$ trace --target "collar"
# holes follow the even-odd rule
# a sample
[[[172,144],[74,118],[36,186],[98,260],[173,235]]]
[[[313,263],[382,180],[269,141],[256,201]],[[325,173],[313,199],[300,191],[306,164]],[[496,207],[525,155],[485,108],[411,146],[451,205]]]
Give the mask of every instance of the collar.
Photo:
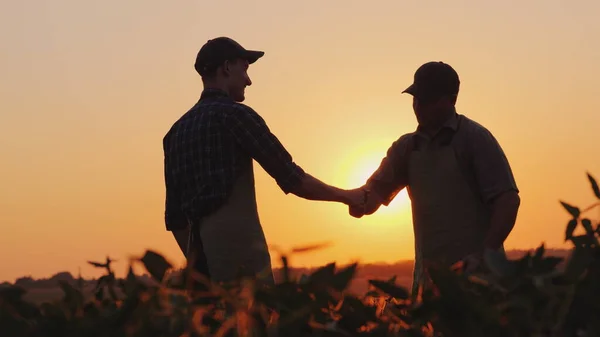
[[[455,110],[454,112],[450,118],[443,124],[442,128],[449,128],[453,130],[453,131],[457,131],[459,122],[459,116],[457,112]]]
[[[452,115],[452,116],[447,119],[436,133],[436,135],[440,132],[445,129],[449,129],[455,132],[457,131],[459,123],[459,116],[457,112],[455,111]],[[417,126],[416,134],[417,134],[431,138],[431,136],[425,132],[421,126]]]
[[[229,97],[228,93],[221,89],[217,88],[205,88],[202,92],[200,99],[201,100],[209,98]]]

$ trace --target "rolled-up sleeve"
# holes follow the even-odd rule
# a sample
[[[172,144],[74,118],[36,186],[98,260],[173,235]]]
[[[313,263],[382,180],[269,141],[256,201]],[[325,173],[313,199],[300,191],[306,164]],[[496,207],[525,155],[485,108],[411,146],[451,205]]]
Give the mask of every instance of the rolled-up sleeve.
[[[305,171],[293,161],[292,157],[274,134],[270,130],[262,117],[252,109],[244,105],[240,105],[239,108],[224,115],[223,122],[225,126],[232,134],[239,145],[249,153],[277,183],[284,193],[287,194],[294,190],[301,182],[305,175]]]
[[[504,152],[499,143],[489,130],[481,127],[472,130],[470,139],[471,157],[474,171],[481,195],[485,202],[491,202],[498,196],[503,193],[509,191],[514,191],[519,192],[513,173],[508,160]]]
[[[411,147],[412,139],[412,134],[405,134],[393,143],[388,149],[386,155],[382,160],[378,168],[370,177],[367,181],[367,184],[373,192],[383,199],[382,203],[387,206],[401,190],[408,185],[408,161],[409,151]]]

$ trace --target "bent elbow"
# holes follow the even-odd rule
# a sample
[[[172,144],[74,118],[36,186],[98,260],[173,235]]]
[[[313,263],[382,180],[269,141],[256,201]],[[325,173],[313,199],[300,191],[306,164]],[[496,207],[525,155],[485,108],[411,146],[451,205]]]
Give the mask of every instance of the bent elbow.
[[[514,207],[519,208],[521,201],[518,191],[514,190],[510,190],[502,193],[493,198],[490,203],[492,207],[496,208],[497,207],[507,208],[508,207]]]
[[[511,202],[514,206],[514,207],[518,209],[519,208],[521,203],[521,199],[518,192],[513,190],[509,193],[511,201]]]
[[[494,203],[494,207],[501,209],[504,211],[508,211],[517,212],[520,206],[521,200],[519,193],[515,190],[510,190],[502,194],[496,199]]]

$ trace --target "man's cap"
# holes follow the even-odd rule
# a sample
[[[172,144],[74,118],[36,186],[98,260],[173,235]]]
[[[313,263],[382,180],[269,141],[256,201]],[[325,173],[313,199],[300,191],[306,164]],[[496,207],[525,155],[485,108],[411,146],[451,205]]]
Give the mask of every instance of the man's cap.
[[[424,64],[418,68],[414,75],[414,79],[413,83],[401,93],[407,93],[419,98],[434,98],[446,95],[457,95],[459,91],[460,81],[458,74],[450,65],[440,61],[433,61]]]
[[[228,60],[243,59],[247,60],[251,64],[255,62],[264,55],[263,51],[248,50],[243,47],[237,42],[230,38],[226,37],[218,37],[209,40],[202,46],[197,55],[194,67],[198,73],[203,74],[218,67]]]

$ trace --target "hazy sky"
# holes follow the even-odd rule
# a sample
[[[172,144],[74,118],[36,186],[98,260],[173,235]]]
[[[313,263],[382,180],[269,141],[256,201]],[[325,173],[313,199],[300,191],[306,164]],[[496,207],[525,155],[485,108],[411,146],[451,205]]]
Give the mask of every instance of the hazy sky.
[[[164,201],[162,138],[173,122],[196,102],[203,87],[192,67],[197,49],[210,38],[227,34],[248,48],[264,50],[267,54],[248,71],[254,83],[247,91],[247,103],[260,113],[296,160],[308,172],[338,187],[353,188],[361,185],[379,163],[391,142],[416,127],[410,96],[400,94],[411,82],[415,69],[426,61],[441,60],[450,63],[459,73],[462,83],[457,109],[490,129],[504,147],[521,190],[522,204],[517,224],[506,244],[507,248],[532,248],[545,241],[548,246],[564,247],[564,229],[568,216],[558,203],[559,198],[583,207],[594,202],[585,174],[588,170],[600,179],[598,148],[600,120],[600,47],[600,5],[594,1],[533,0],[529,1],[303,1],[174,1],[140,0],[116,1],[39,0],[35,1],[3,1],[0,5],[1,74],[0,79],[0,222],[0,281],[27,275],[44,278],[64,269],[75,273],[80,266],[85,277],[97,274],[84,261],[105,259],[106,253],[119,260],[117,271],[125,271],[127,256],[141,254],[146,247],[161,251],[177,263],[184,259],[163,223]],[[335,245],[325,250],[292,258],[294,265],[313,265],[333,261],[390,261],[413,258],[413,239],[409,204],[405,193],[375,215],[358,220],[350,217],[343,205],[308,201],[284,194],[257,164],[256,179],[260,215],[269,243],[285,248],[329,240]]]

